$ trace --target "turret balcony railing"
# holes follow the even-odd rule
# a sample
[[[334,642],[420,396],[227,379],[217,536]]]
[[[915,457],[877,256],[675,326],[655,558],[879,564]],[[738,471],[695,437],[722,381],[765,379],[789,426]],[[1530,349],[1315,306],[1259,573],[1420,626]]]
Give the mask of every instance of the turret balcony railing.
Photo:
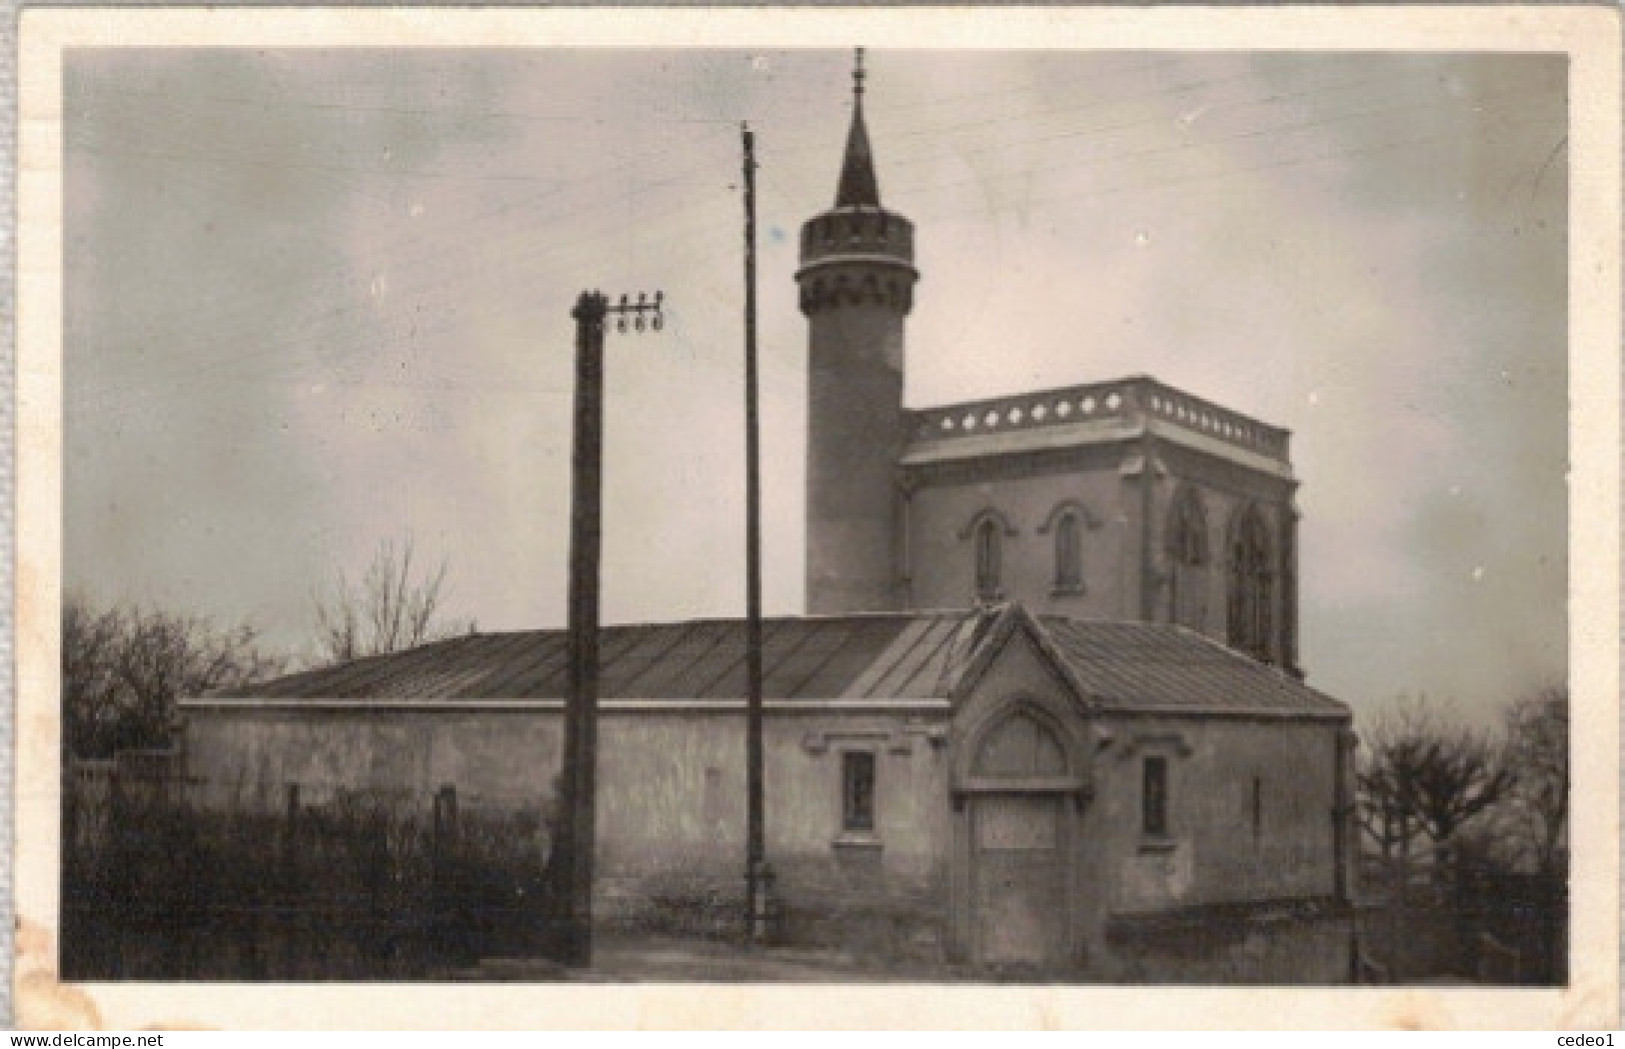
[[[826,212],[806,222],[801,231],[801,263],[805,266],[830,258],[852,255],[884,255],[903,262],[913,262],[913,223],[901,216],[883,209],[863,208],[844,208]]]

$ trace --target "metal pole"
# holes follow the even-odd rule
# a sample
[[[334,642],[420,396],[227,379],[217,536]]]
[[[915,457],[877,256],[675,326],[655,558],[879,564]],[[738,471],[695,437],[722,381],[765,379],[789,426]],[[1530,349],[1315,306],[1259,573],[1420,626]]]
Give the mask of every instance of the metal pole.
[[[597,292],[582,292],[572,313],[577,323],[568,622],[568,692],[565,725],[563,803],[566,807],[560,869],[567,883],[564,890],[563,962],[574,965],[591,965],[591,893],[593,876],[598,655],[598,606],[601,535],[601,471],[604,320],[607,300]]]
[[[767,931],[764,794],[763,787],[761,569],[760,522],[758,391],[756,332],[756,260],[754,135],[742,124],[745,225],[745,411],[746,433],[746,592],[747,717],[746,734],[747,782],[747,927],[750,940],[763,940]]]

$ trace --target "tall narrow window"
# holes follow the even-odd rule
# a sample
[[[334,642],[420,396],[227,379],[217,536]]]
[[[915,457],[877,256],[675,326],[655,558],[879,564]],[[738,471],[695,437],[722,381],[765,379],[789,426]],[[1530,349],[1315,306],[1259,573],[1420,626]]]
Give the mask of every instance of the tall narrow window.
[[[1168,804],[1167,759],[1163,756],[1153,755],[1144,758],[1142,769],[1142,831],[1146,836],[1163,837],[1168,834]]]
[[[1055,530],[1055,589],[1062,591],[1075,591],[1081,588],[1082,580],[1080,533],[1077,514],[1067,510],[1058,520]]]
[[[1209,558],[1206,515],[1200,493],[1188,485],[1178,492],[1170,509],[1165,545],[1170,565],[1170,617],[1173,622],[1198,630],[1206,629],[1206,613]]]
[[[702,820],[708,826],[719,822],[722,817],[722,803],[723,795],[720,768],[708,767],[704,771],[704,788],[702,798]]]
[[[1252,780],[1251,803],[1250,809],[1252,833],[1255,840],[1261,836],[1262,826],[1262,779],[1256,776]]]
[[[1231,646],[1266,662],[1274,660],[1273,635],[1274,565],[1269,531],[1256,505],[1250,505],[1242,512],[1234,531],[1230,554],[1228,617],[1228,640]]]
[[[847,831],[872,832],[874,827],[875,755],[871,752],[845,752],[842,757],[843,791],[843,829]]]
[[[991,516],[981,521],[977,526],[975,534],[975,558],[976,592],[979,599],[992,600],[1002,596],[1000,588],[1001,560],[1001,540],[998,523]]]

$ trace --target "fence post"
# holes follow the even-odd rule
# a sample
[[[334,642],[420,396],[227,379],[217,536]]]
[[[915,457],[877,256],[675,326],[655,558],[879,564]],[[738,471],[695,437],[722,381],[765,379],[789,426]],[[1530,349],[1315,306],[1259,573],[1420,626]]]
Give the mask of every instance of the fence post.
[[[457,849],[458,829],[457,795],[453,785],[443,785],[434,797],[433,872],[433,882],[439,895],[445,896],[452,888],[452,877]]]
[[[464,931],[458,927],[462,920],[460,895],[462,890],[460,875],[457,796],[455,786],[447,784],[442,786],[434,797],[432,856],[432,895],[433,924],[437,930],[435,949],[442,958],[460,963],[466,961],[463,937]]]
[[[303,879],[304,825],[300,786],[296,781],[285,784],[286,795],[281,863],[282,879],[281,899],[271,898],[255,909],[255,941],[263,943],[264,950],[255,958],[274,971],[289,972],[313,952],[314,946],[304,921],[305,907],[314,901],[307,898]],[[276,910],[280,903],[286,909]]]
[[[457,820],[457,800],[455,786],[447,784],[442,786],[435,796],[434,804],[435,833],[437,849],[443,841],[449,842],[455,837]]]
[[[132,848],[129,807],[126,802],[123,779],[117,768],[109,768],[107,820],[110,867],[109,888],[115,914],[128,915],[136,913],[134,888],[131,882],[134,861],[130,854]],[[113,949],[113,971],[121,971],[125,963],[128,921],[114,921],[117,932]]]
[[[1569,980],[1569,949],[1571,917],[1567,878],[1556,875],[1547,875],[1546,881],[1550,905],[1547,924],[1549,949],[1548,962],[1550,966],[1549,979],[1554,985],[1566,985]],[[1566,859],[1561,870],[1567,872]]]
[[[299,888],[300,818],[300,789],[298,783],[287,783],[286,788],[285,833],[283,837],[283,849],[282,864],[287,891],[291,894],[296,894]]]
[[[134,863],[129,855],[131,847],[128,815],[121,778],[109,762],[106,771],[107,779],[96,858],[102,870],[88,875],[100,882],[101,893],[88,893],[95,901],[89,912],[99,930],[111,932],[98,955],[107,972],[118,973],[124,969],[129,926],[135,920],[134,893],[129,873]]]
[[[77,856],[80,818],[79,794],[82,788],[79,779],[79,770],[76,762],[70,760],[65,766],[63,775],[62,814],[63,824],[61,838],[63,844],[64,870],[72,871],[72,864],[67,858]]]

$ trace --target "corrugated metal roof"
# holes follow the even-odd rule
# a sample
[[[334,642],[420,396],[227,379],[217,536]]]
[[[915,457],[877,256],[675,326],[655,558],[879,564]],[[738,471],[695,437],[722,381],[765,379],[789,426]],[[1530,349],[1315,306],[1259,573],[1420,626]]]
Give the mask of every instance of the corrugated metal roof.
[[[763,621],[763,696],[774,699],[885,699],[938,697],[954,678],[951,661],[967,655],[947,643],[975,611],[774,619]],[[342,665],[295,674],[233,692],[236,697],[350,699],[562,698],[567,691],[566,632],[551,630],[468,635],[432,643],[407,652],[359,659]],[[743,620],[707,620],[681,623],[611,626],[601,630],[599,695],[604,698],[741,699],[746,693],[745,630]]]
[[[1275,667],[1266,665],[1186,628],[1165,624],[1071,620],[1043,615],[1039,621],[1092,703],[1104,710],[1192,712],[1246,714],[1348,716],[1348,707]]]
[[[1178,626],[1031,616],[1015,605],[1001,609],[769,619],[763,623],[764,698],[779,700],[886,700],[951,698],[966,668],[993,655],[982,651],[1010,634],[1000,626],[1034,630],[1042,647],[1060,659],[1087,704],[1106,711],[1313,716],[1346,716],[1348,708],[1290,676]],[[234,698],[360,700],[557,699],[567,692],[566,632],[551,630],[472,635],[444,640],[412,650],[288,676],[232,693]],[[604,699],[737,700],[745,696],[745,628],[742,620],[703,621],[606,627],[601,633],[599,695]]]

